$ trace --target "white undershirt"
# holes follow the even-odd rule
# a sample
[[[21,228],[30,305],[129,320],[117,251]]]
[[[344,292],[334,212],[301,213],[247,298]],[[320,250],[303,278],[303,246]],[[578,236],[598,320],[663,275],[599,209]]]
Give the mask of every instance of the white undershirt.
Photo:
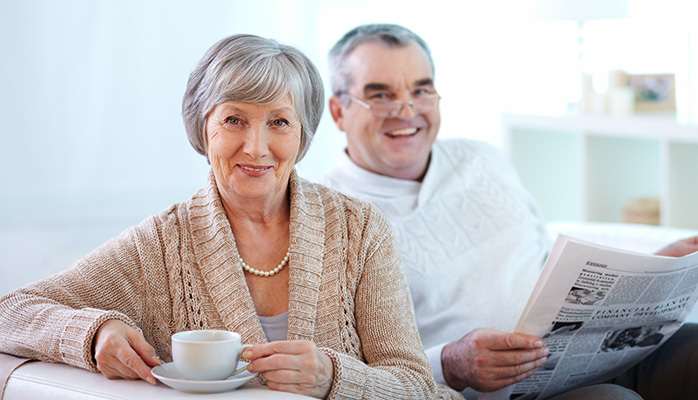
[[[258,316],[262,328],[269,342],[283,340],[287,340],[288,330],[288,311],[278,315],[266,317],[264,316]]]

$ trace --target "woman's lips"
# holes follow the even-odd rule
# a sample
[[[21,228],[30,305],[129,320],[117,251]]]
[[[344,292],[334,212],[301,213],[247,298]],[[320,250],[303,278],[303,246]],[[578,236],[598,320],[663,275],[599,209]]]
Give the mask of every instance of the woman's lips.
[[[244,173],[251,176],[260,176],[266,173],[272,167],[268,166],[264,166],[244,165],[238,164],[238,166],[242,171]]]

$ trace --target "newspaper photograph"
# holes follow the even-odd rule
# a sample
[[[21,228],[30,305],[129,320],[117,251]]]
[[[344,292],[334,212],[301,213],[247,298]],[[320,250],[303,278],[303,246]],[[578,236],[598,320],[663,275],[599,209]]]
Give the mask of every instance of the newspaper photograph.
[[[631,367],[660,346],[680,327],[696,301],[698,294],[698,253],[678,258],[636,253],[606,247],[561,235],[557,239],[545,264],[538,281],[514,331],[541,337],[550,351],[547,363],[529,378],[496,392],[483,394],[480,400],[528,400],[543,399],[581,387],[609,380]]]

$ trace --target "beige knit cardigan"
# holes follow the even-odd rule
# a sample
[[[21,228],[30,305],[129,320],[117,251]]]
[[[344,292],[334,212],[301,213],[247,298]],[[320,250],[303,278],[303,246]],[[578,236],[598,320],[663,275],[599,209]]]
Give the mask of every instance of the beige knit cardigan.
[[[239,262],[235,240],[211,173],[208,185],[187,201],[177,204],[129,229],[80,260],[70,269],[17,290],[0,299],[0,351],[51,362],[61,362],[97,372],[91,352],[93,336],[100,325],[108,319],[118,319],[138,328],[164,361],[171,361],[170,336],[175,332],[194,329],[222,329],[240,332],[244,343],[262,343],[266,341]],[[329,398],[374,399],[427,399],[437,396],[437,389],[417,331],[407,287],[389,223],[370,205],[301,179],[294,171],[290,181],[290,279],[288,340],[312,340],[333,360],[334,380]],[[460,398],[456,393],[440,388],[438,396]]]

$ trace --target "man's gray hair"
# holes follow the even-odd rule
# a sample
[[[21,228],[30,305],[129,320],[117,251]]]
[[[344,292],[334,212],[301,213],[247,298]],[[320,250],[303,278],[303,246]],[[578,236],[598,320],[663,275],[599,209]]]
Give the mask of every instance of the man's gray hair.
[[[190,74],[182,105],[182,114],[187,135],[191,144],[198,153],[207,156],[206,120],[213,109],[218,105],[228,101],[258,104],[270,104],[289,96],[302,126],[300,147],[296,162],[300,161],[306,153],[318,126],[324,107],[324,91],[321,77],[313,63],[299,50],[291,46],[281,44],[274,40],[251,35],[242,34],[228,37],[221,40],[209,49]]]
[[[423,39],[407,28],[394,24],[365,24],[354,28],[348,32],[329,50],[328,60],[331,90],[335,96],[346,92],[351,85],[352,81],[351,71],[346,66],[346,59],[353,50],[359,45],[368,42],[373,42],[382,44],[388,47],[403,47],[412,44],[416,44],[424,50],[428,58],[432,68],[432,73],[434,73],[434,64],[429,47]]]

